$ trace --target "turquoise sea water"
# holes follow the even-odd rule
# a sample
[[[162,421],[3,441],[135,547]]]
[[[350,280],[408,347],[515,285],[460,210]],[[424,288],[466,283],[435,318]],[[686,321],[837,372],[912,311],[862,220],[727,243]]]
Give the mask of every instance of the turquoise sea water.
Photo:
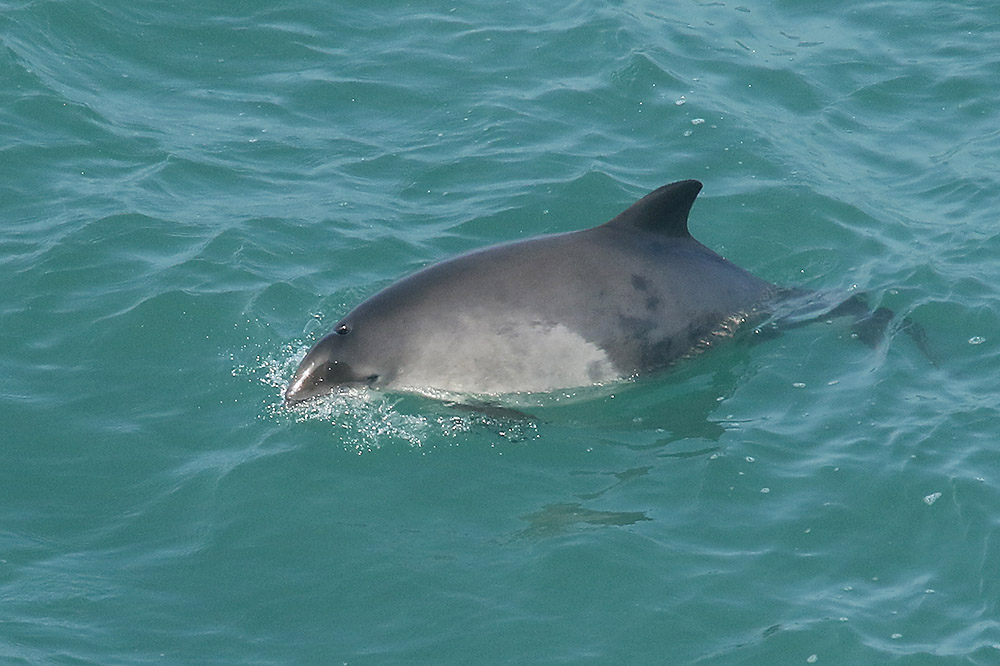
[[[438,3],[98,3],[81,0],[19,0],[0,4],[0,664],[226,664],[1000,664],[1000,117],[1000,4],[982,1],[712,2]],[[685,177],[706,183],[690,219],[694,236],[764,279],[837,293],[863,292],[898,314],[886,340],[874,350],[852,340],[846,321],[803,326],[762,344],[732,344],[633,384],[559,396],[528,410],[533,418],[461,411],[424,397],[371,393],[292,413],[280,407],[281,390],[305,348],[362,298],[427,263],[488,243],[594,226],[661,184]],[[906,315],[925,327],[937,362],[934,367],[900,327]]]

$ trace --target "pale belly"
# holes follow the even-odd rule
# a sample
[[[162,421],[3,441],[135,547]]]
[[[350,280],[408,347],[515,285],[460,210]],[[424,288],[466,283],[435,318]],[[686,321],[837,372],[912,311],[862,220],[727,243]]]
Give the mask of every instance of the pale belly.
[[[599,384],[622,379],[622,375],[610,360],[604,350],[562,324],[542,321],[520,322],[499,322],[495,320],[466,318],[449,326],[447,335],[438,336],[426,335],[409,345],[406,363],[391,382],[393,388],[412,389],[432,389],[461,393],[495,394],[525,392],[540,392]]]

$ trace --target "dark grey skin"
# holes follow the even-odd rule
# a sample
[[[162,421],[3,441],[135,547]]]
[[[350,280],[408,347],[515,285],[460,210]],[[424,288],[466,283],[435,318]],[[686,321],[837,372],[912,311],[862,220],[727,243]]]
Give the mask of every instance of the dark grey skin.
[[[486,394],[547,391],[615,381],[659,369],[726,333],[779,290],[728,261],[694,239],[686,228],[689,211],[703,185],[692,179],[660,187],[605,224],[590,229],[535,238],[474,251],[434,264],[393,284],[358,305],[306,354],[287,388],[284,401],[291,405],[349,384],[391,389]]]

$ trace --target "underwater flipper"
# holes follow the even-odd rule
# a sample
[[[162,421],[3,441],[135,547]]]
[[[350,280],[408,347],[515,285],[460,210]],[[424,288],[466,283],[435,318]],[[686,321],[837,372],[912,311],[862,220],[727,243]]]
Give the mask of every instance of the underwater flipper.
[[[870,348],[876,348],[885,337],[885,333],[889,325],[895,316],[893,311],[883,306],[878,308],[855,320],[852,325],[853,336]]]
[[[851,327],[854,337],[871,348],[875,348],[881,343],[890,324],[897,316],[891,309],[881,306],[871,311],[864,294],[855,294],[836,307],[828,315],[829,317],[846,316],[856,317]],[[901,330],[910,336],[919,350],[935,368],[939,366],[931,352],[926,331],[922,326],[907,316],[902,319]]]
[[[456,401],[446,401],[446,406],[452,409],[463,412],[471,413],[490,418],[525,422],[526,421],[535,421],[536,417],[520,410],[484,401],[473,400],[464,402]]]
[[[931,352],[927,334],[925,329],[919,323],[914,321],[908,316],[903,318],[901,329],[911,337],[917,347],[934,368],[939,368],[936,358]]]

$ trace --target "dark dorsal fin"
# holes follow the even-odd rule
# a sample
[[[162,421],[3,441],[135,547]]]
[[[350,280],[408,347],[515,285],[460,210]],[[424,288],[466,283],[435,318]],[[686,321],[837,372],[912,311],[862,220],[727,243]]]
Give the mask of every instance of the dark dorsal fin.
[[[674,237],[691,237],[687,227],[688,214],[698,194],[702,188],[702,183],[696,180],[683,180],[660,187],[638,201],[606,224],[606,226],[639,230]]]

